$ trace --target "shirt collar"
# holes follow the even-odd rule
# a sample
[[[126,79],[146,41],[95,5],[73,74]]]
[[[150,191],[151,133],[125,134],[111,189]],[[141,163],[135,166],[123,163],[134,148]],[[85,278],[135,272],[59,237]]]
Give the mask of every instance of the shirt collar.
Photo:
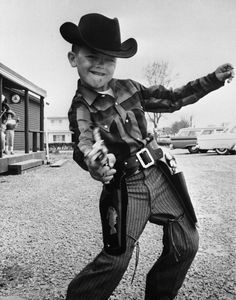
[[[95,100],[100,94],[97,92],[87,87],[82,85],[80,80],[78,80],[78,91],[83,97],[85,99],[89,106],[91,106]],[[112,79],[110,83],[110,87],[112,88],[113,91],[114,80]]]

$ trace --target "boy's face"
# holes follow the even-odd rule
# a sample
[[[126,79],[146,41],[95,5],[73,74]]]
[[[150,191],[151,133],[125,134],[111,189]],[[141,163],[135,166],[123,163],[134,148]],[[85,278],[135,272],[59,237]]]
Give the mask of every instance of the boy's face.
[[[90,49],[86,47],[79,47],[79,50],[75,52],[68,52],[68,58],[72,67],[76,67],[82,84],[91,88],[97,91],[106,91],[109,87],[109,83],[113,76],[115,70],[116,64],[116,58],[100,53],[94,50]]]

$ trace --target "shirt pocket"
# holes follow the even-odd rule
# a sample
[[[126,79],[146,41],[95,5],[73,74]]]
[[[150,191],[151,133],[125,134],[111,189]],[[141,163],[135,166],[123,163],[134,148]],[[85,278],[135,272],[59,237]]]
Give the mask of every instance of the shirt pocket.
[[[109,113],[101,111],[93,115],[93,119],[94,125],[100,128],[108,133],[110,133],[112,124],[113,122],[117,122],[117,118],[119,118],[119,117],[114,111],[110,111]]]
[[[110,127],[111,123],[110,125],[107,121],[107,123],[101,124],[99,124],[99,127],[103,130],[109,133],[110,133]]]
[[[93,121],[95,126],[98,127],[102,130],[107,131],[105,132],[110,133],[110,128],[113,121],[113,117],[111,116],[104,118],[102,118],[97,115],[95,117],[94,115]]]

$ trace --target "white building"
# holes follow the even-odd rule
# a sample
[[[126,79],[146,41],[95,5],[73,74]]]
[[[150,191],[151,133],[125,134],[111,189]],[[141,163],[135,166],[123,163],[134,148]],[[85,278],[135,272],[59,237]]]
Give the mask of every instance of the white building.
[[[72,141],[72,134],[69,129],[69,122],[67,117],[66,116],[64,117],[49,117],[45,119],[45,130],[47,131],[48,135],[48,143],[71,143]]]

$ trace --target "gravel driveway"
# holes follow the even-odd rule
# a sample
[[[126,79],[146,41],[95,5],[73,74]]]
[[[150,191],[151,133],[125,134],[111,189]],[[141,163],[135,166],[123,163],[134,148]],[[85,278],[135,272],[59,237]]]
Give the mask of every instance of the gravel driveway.
[[[66,288],[71,279],[99,252],[102,246],[101,237],[101,228],[98,211],[98,198],[101,188],[101,184],[92,180],[88,174],[77,166],[71,159],[71,154],[59,154],[56,159],[68,158],[67,162],[59,168],[52,168],[48,164],[20,175],[0,176],[0,255],[1,259],[0,272],[0,296],[17,295],[29,300],[54,300],[65,299]],[[200,249],[176,300],[202,300],[209,299],[230,300],[236,299],[235,284],[235,257],[236,241],[235,230],[236,226],[235,217],[236,172],[235,168],[236,155],[220,156],[213,153],[191,155],[184,151],[174,150],[177,160],[184,171],[199,221],[200,243]],[[141,250],[139,263],[133,286],[131,283],[135,262],[134,254],[128,269],[119,285],[110,299],[115,300],[142,300],[144,296],[145,275],[161,252],[161,228],[149,223],[140,239],[140,246]]]

